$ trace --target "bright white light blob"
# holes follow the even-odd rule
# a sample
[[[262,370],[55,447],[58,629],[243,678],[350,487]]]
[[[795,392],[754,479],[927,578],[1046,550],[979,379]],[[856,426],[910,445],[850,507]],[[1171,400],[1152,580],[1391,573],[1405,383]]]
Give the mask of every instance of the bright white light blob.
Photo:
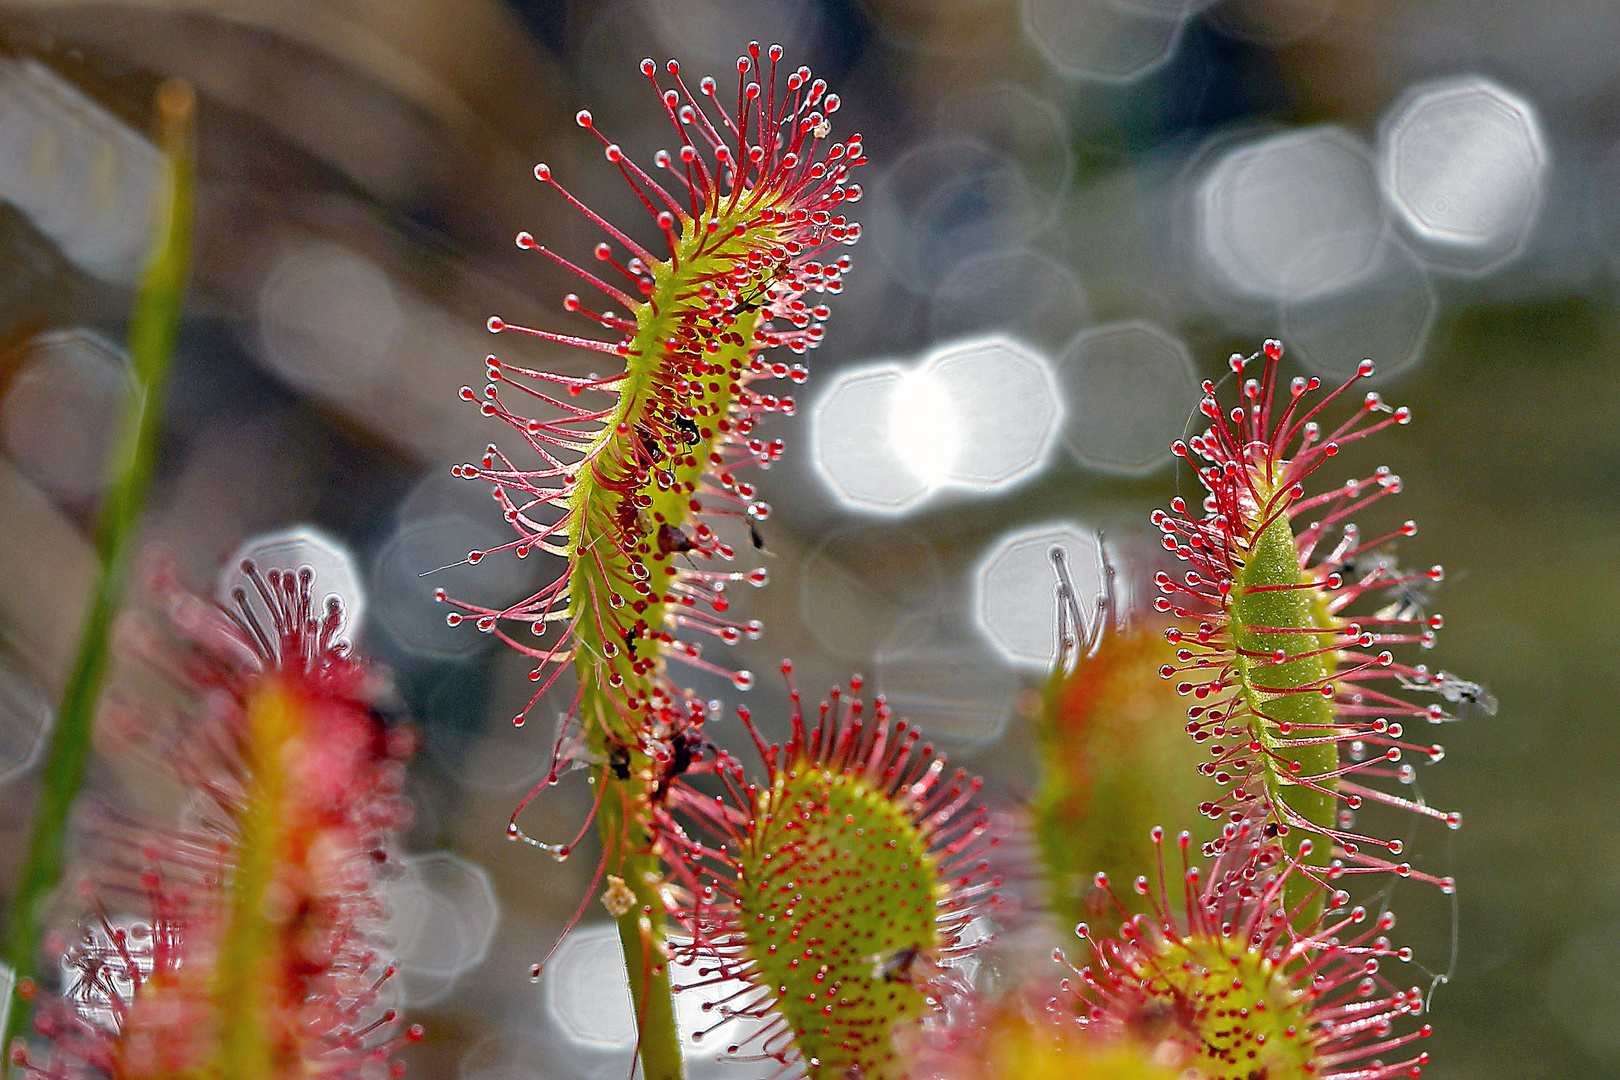
[[[973,612],[976,626],[1006,659],[1019,667],[1048,670],[1056,658],[1058,639],[1058,580],[1050,554],[1056,548],[1063,549],[1082,610],[1090,610],[1101,587],[1099,548],[1094,530],[1075,522],[1051,522],[1009,533],[998,539],[979,562],[974,574]]]
[[[931,489],[951,478],[961,450],[961,424],[945,385],[930,370],[913,370],[904,374],[893,390],[890,403],[889,435],[896,457]]]
[[[1173,53],[1186,22],[1185,13],[1194,5],[1176,0],[1021,0],[1020,7],[1024,34],[1056,72],[1072,78],[1105,83],[1123,83],[1136,80],[1163,64]]]
[[[612,1075],[608,1063],[618,1068],[635,1045],[635,1018],[629,984],[616,927],[608,924],[578,927],[567,936],[545,968],[541,986],[544,1011],[573,1052],[582,1059],[578,1064],[593,1075]],[[688,1070],[693,1080],[747,1080],[758,1075],[757,1064],[746,1062],[716,1062],[714,1057],[729,1045],[744,1042],[760,1025],[748,1018],[725,1018],[716,1010],[704,1011],[703,1002],[722,1000],[746,987],[740,980],[729,980],[675,995],[675,1017]],[[691,965],[676,963],[669,970],[675,986],[711,981]],[[693,1035],[699,1031],[706,1032],[700,1040]]]
[[[992,337],[949,344],[930,354],[921,368],[938,388],[947,406],[941,415],[953,418],[958,449],[943,477],[954,484],[978,490],[999,489],[1033,475],[1047,460],[1061,411],[1049,362],[1013,339]]]
[[[1131,473],[1147,472],[1169,461],[1169,444],[1182,435],[1198,389],[1194,366],[1185,344],[1161,328],[1145,321],[1131,321],[1100,326],[1077,335],[1057,361],[1057,379],[1064,395],[1067,416],[1063,431],[1069,448],[1082,463],[1104,471]]]
[[[576,1046],[608,1050],[631,1049],[635,1042],[634,1010],[616,925],[581,926],[570,932],[546,965],[542,979],[542,992],[548,1014],[563,1036]]]
[[[1386,214],[1368,150],[1357,138],[1339,127],[1323,126],[1291,131],[1239,146],[1220,157],[1199,182],[1194,200],[1194,225],[1198,253],[1216,284],[1240,296],[1256,300],[1310,299],[1348,290],[1375,274],[1384,241]]]
[[[1414,86],[1393,106],[1380,129],[1379,174],[1391,205],[1421,254],[1434,265],[1465,272],[1484,272],[1519,253],[1538,215],[1544,195],[1548,159],[1545,139],[1533,104],[1484,77],[1472,75]]]
[[[1003,487],[1033,475],[1046,461],[1061,411],[1048,361],[1014,340],[994,336],[953,343],[931,353],[915,368],[885,364],[842,373],[812,411],[812,457],[822,477],[847,506],[874,512],[900,512],[939,488],[960,487],[982,492]]]
[[[846,506],[864,511],[895,513],[906,510],[929,492],[930,486],[896,454],[893,432],[897,394],[908,373],[896,365],[884,364],[839,373],[811,411],[811,455],[819,475]]]
[[[0,409],[0,432],[7,452],[29,479],[61,498],[80,499],[97,494],[106,485],[108,460],[123,417],[135,393],[127,355],[94,331],[74,329],[43,334],[29,344],[27,361],[12,376]]]
[[[499,906],[488,873],[483,868],[455,854],[443,851],[403,857],[401,876],[385,886],[391,915],[387,930],[393,940],[405,996],[412,1005],[427,1005],[444,998],[459,977],[478,966],[486,957],[500,917]]]
[[[311,591],[313,607],[318,614],[324,612],[327,598],[335,595],[342,600],[345,622],[339,638],[351,642],[358,637],[366,609],[366,600],[353,555],[345,545],[312,526],[301,525],[260,535],[245,542],[225,561],[216,583],[216,600],[228,608],[235,609],[234,591],[241,589],[262,627],[269,631],[274,625],[267,607],[241,566],[244,559],[252,559],[262,577],[272,569],[297,572],[307,565],[313,572]]]

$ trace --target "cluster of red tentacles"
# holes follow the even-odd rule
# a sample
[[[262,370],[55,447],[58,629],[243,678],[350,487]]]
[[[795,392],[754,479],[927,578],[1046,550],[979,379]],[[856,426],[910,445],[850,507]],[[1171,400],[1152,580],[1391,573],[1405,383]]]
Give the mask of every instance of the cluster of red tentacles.
[[[35,1046],[19,1040],[9,1053],[36,1080],[189,1075],[221,1065],[233,1026],[251,1022],[274,1075],[338,1079],[404,1071],[392,1055],[401,1044],[421,1037],[419,1026],[397,1033],[399,1016],[379,999],[394,970],[387,961],[378,873],[410,812],[400,795],[413,735],[387,726],[373,708],[379,680],[348,655],[339,600],[315,610],[310,570],[261,572],[249,561],[242,566],[253,593],[238,589],[229,613],[180,589],[167,567],[157,567],[150,583],[162,610],[159,619],[129,618],[120,635],[125,647],[179,691],[183,707],[168,710],[149,702],[114,704],[104,720],[110,733],[193,794],[185,819],[174,825],[138,819],[101,804],[88,808],[92,857],[79,867],[77,929],[47,942],[64,973],[65,985],[35,1010]],[[244,898],[258,881],[277,904],[264,912]],[[255,1006],[246,1017],[232,987],[239,981]],[[242,926],[262,918],[263,933]]]
[[[1083,923],[1077,929],[1093,959],[1062,987],[1079,1001],[1080,1023],[1097,1038],[1144,1042],[1160,1060],[1188,1069],[1202,1080],[1263,1076],[1294,1076],[1338,1080],[1376,1080],[1419,1075],[1428,1054],[1402,1055],[1404,1047],[1431,1034],[1428,1024],[1397,1032],[1397,1022],[1425,1011],[1421,988],[1394,986],[1381,967],[1411,960],[1411,949],[1392,945],[1387,935],[1396,923],[1392,912],[1371,913],[1338,891],[1306,926],[1298,918],[1315,897],[1288,906],[1284,886],[1299,869],[1274,842],[1264,839],[1263,814],[1226,826],[1223,852],[1204,871],[1190,863],[1188,834],[1179,837],[1181,872],[1178,901],[1172,905],[1162,853],[1163,830],[1151,835],[1158,854],[1158,881],[1139,876],[1133,889],[1151,903],[1150,914],[1129,916],[1116,898],[1115,903],[1124,920],[1117,937],[1097,936]],[[1073,1000],[1053,1002],[1060,1014],[1073,1014]]]

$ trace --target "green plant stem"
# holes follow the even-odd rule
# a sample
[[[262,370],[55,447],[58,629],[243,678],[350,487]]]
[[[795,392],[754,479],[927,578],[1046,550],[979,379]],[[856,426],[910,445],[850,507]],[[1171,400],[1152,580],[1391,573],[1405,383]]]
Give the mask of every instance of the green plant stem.
[[[108,662],[111,630],[133,558],[139,517],[151,483],[169,370],[191,258],[193,182],[191,157],[192,91],[181,83],[166,83],[158,93],[158,139],[169,160],[168,183],[160,209],[160,223],[127,332],[136,388],[116,446],[111,486],[102,508],[98,539],[101,567],[75,660],[65,688],[41,781],[41,790],[27,853],[14,891],[1,951],[22,984],[34,976],[45,908],[62,872],[62,854],[71,807],[80,789],[91,742],[92,724]],[[9,1011],[3,1043],[8,1046],[21,1027],[28,1009],[20,1000]]]
[[[665,872],[648,827],[648,776],[654,762],[637,748],[625,749],[617,767],[610,763],[610,740],[622,748],[634,747],[635,741],[593,667],[593,658],[587,654],[577,662],[585,686],[579,705],[581,719],[590,733],[591,749],[605,764],[593,765],[590,773],[600,795],[597,820],[607,871],[621,878],[634,897],[626,910],[615,916],[635,1011],[643,1080],[684,1080],[684,1064],[675,1017],[665,944],[665,905],[659,890]]]
[[[599,767],[593,770],[599,784],[608,784],[598,815],[599,831],[610,869],[615,868],[635,897],[632,906],[616,920],[636,1015],[643,1080],[683,1080],[684,1064],[674,1014],[668,962],[664,952],[665,921],[664,903],[657,890],[664,874],[659,857],[648,849],[646,833],[633,819],[626,824],[624,810],[626,798],[635,799],[641,786],[635,779],[620,781],[606,769]]]

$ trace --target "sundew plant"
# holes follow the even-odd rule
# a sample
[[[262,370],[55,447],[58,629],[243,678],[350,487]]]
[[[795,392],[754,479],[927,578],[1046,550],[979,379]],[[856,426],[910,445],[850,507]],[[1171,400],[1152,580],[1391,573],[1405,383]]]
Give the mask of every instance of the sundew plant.
[[[561,570],[525,597],[500,605],[421,577],[446,624],[519,653],[529,686],[503,707],[542,779],[496,820],[469,823],[520,843],[524,873],[543,877],[580,852],[592,875],[562,938],[599,909],[612,919],[624,967],[594,974],[628,990],[635,1037],[623,1074],[673,1080],[716,1057],[767,1080],[1056,1080],[1379,1080],[1422,1075],[1433,981],[1399,937],[1401,899],[1418,889],[1456,896],[1442,862],[1413,853],[1424,823],[1457,830],[1461,814],[1426,802],[1414,766],[1444,758],[1432,732],[1496,705],[1483,686],[1420,661],[1444,625],[1422,602],[1444,572],[1399,561],[1416,523],[1364,529],[1403,488],[1391,467],[1328,483],[1323,468],[1364,439],[1395,453],[1413,412],[1368,389],[1370,359],[1339,383],[1288,372],[1281,341],[1267,340],[1181,406],[1197,420],[1172,448],[1183,493],[1148,518],[1158,550],[1103,544],[1100,596],[1081,596],[1068,551],[1050,551],[1050,587],[1031,602],[1057,626],[1049,670],[1022,687],[1034,759],[1018,796],[997,795],[930,738],[931,715],[904,716],[857,672],[822,695],[801,686],[790,658],[766,676],[787,693],[780,716],[745,697],[763,678],[717,657],[767,628],[732,611],[736,594],[769,586],[760,477],[790,450],[775,436],[855,270],[866,144],[843,124],[838,93],[779,46],[749,43],[726,78],[694,77],[676,60],[640,62],[649,109],[669,146],[639,161],[587,110],[574,117],[646,211],[634,224],[610,222],[551,164],[533,168],[548,200],[601,234],[589,257],[527,230],[515,244],[575,279],[555,324],[528,326],[495,315],[482,388],[459,392],[501,435],[453,478],[494,495],[506,539],[464,556],[479,573],[544,552]],[[355,652],[345,598],[323,594],[312,566],[233,561],[236,590],[208,602],[159,554],[142,563],[139,598],[116,620],[156,438],[138,402],[105,523],[105,576],[51,754],[28,865],[7,921],[7,958],[17,977],[6,1052],[10,1068],[31,1080],[332,1080],[396,1076],[437,1037],[401,1000],[400,857],[411,822],[406,769],[418,743],[385,668]],[[170,138],[165,217],[131,335],[143,349],[143,402],[160,401],[190,245],[189,149],[181,133]],[[184,809],[166,817],[87,798],[69,822],[94,729],[101,752],[141,761]],[[583,772],[589,810],[559,839],[532,826],[550,791]],[[555,372],[514,359],[514,338],[587,356],[592,375]],[[560,941],[488,960],[541,978]],[[101,700],[102,674],[113,663],[139,671]]]
[[[776,1074],[884,1078],[976,1072],[980,1017],[1022,1012],[1038,1043],[1082,1075],[1167,1067],[1184,1075],[1382,1078],[1421,1072],[1424,995],[1382,971],[1412,958],[1388,938],[1395,915],[1368,911],[1387,877],[1420,877],[1449,893],[1453,882],[1413,869],[1400,840],[1357,833],[1355,811],[1376,802],[1460,825],[1459,817],[1398,793],[1407,755],[1442,756],[1405,729],[1454,719],[1446,707],[1475,684],[1396,659],[1392,647],[1430,647],[1441,620],[1398,606],[1356,614],[1358,601],[1441,575],[1400,570],[1389,545],[1416,527],[1364,538],[1351,518],[1401,485],[1389,468],[1339,487],[1313,491],[1314,472],[1345,445],[1412,418],[1372,393],[1350,399],[1372,364],[1317,400],[1318,379],[1280,380],[1281,345],[1267,341],[1257,377],[1235,356],[1238,401],[1227,410],[1211,382],[1199,407],[1210,428],[1175,448],[1207,492],[1201,514],[1179,499],[1152,520],[1189,571],[1154,576],[1162,598],[1131,620],[1108,593],[1088,618],[1059,562],[1055,596],[1068,626],[1047,708],[1045,788],[1035,807],[1039,854],[1003,856],[977,782],[918,744],[920,728],[862,700],[858,677],[807,723],[795,687],[791,739],[773,747],[740,708],[765,769],[750,769],[703,734],[714,709],[681,686],[681,668],[714,669],[695,634],[734,642],[763,628],[727,618],[728,584],[766,584],[763,570],[716,569],[739,554],[727,538],[769,514],[737,467],[773,461],[785,449],[752,436],[755,417],[794,405],[754,387],[762,377],[807,377],[767,351],[813,349],[851,261],[835,251],[861,234],[845,211],[862,193],[848,174],[863,161],[861,136],[833,133],[838,100],[812,73],[755,44],[738,61],[735,94],[706,77],[693,93],[676,62],[642,62],[678,144],[642,169],[582,111],[579,116],[644,204],[664,242],[656,253],[595,213],[542,164],[535,175],[607,234],[595,254],[615,275],[608,281],[523,232],[516,242],[563,265],[623,315],[568,294],[562,306],[610,332],[605,339],[489,321],[492,332],[519,331],[623,359],[623,373],[578,380],[515,367],[491,355],[481,409],[519,432],[526,458],[497,447],[455,474],[492,483],[519,556],[540,547],[567,559],[567,573],[519,605],[493,610],[443,595],[452,625],[470,619],[532,658],[542,688],[572,663],[580,685],[556,742],[548,785],[572,763],[588,764],[603,851],[595,878],[619,927],[647,1076],[679,1077],[684,1064],[669,994],[729,988],[702,1008],[718,1021],[755,1020],[755,1035],[720,1050]],[[1042,901],[1061,913],[1098,906],[1125,920],[1056,953],[1073,971],[1060,984],[1032,971],[989,982],[977,977],[997,929],[1014,933],[1028,906],[1001,902],[1009,858],[1020,881],[1049,872]],[[1211,823],[1196,849],[1185,832],[1167,870],[1158,823],[1134,837],[1116,835],[1173,766],[1209,787],[1170,813]],[[1139,669],[1157,704],[1141,719],[1184,741],[1184,756],[1094,736],[1142,699],[1086,688],[1105,664],[1104,684]],[[1132,887],[1147,903],[1122,905],[1102,861],[1145,868]],[[1147,626],[1168,648],[1120,647],[1129,625]],[[1140,860],[1100,854],[1095,835],[1143,848]],[[671,980],[671,958],[696,977]],[[1104,751],[1110,787],[1095,785]],[[526,398],[543,418],[514,410]]]

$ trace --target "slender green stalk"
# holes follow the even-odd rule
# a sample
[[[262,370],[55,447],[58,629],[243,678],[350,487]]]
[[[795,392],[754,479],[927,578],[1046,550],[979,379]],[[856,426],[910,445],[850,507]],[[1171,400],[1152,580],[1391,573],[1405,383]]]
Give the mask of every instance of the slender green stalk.
[[[597,782],[609,784],[598,819],[599,832],[610,859],[634,898],[628,909],[615,917],[635,1008],[643,1080],[684,1080],[684,1065],[674,1013],[666,950],[664,902],[655,890],[666,874],[658,856],[648,849],[648,837],[634,819],[626,823],[621,795],[635,798],[641,785],[617,780],[607,769],[597,768]]]
[[[31,985],[46,904],[61,875],[63,847],[70,810],[80,788],[91,741],[92,724],[107,665],[112,624],[122,596],[135,547],[138,522],[151,482],[168,375],[191,258],[193,178],[191,157],[194,98],[189,86],[171,81],[158,91],[158,140],[170,163],[157,234],[127,334],[136,388],[116,446],[111,486],[102,509],[98,540],[101,567],[72,671],[66,684],[46,762],[28,850],[13,896],[2,946],[4,959],[15,970],[19,986]],[[20,1005],[10,1010],[3,1042],[9,1046],[28,1010]]]
[[[609,753],[609,739],[623,747],[611,730],[608,718],[616,710],[605,689],[591,681],[580,701],[581,716],[590,724],[593,751],[607,764],[592,766],[592,782],[601,793],[597,822],[608,871],[624,882],[622,888],[615,884],[605,899],[616,921],[636,1016],[643,1080],[684,1080],[684,1064],[674,1014],[665,938],[665,901],[658,891],[666,872],[645,822],[649,819],[647,776],[654,763],[639,749],[625,747],[623,758],[616,759]]]

